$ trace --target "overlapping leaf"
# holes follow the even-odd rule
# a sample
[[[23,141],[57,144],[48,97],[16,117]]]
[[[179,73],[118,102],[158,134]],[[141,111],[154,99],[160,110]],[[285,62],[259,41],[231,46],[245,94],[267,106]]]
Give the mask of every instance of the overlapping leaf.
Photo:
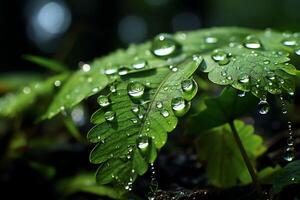
[[[228,187],[236,185],[238,182],[247,183],[252,182],[246,166],[240,152],[238,147],[234,139],[229,124],[219,127],[215,128],[208,132],[201,134],[197,144],[198,146],[198,154],[201,160],[205,160],[207,163],[207,175],[212,184],[221,187]],[[264,152],[266,147],[262,143],[263,139],[259,136],[254,134],[254,129],[251,125],[246,125],[241,121],[235,121],[234,124],[241,140],[249,157],[254,164],[255,158],[260,155]]]

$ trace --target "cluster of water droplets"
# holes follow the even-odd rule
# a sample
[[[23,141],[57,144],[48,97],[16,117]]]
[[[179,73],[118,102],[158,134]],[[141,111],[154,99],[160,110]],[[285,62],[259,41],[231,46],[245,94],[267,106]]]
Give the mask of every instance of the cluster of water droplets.
[[[295,157],[295,148],[294,141],[295,143],[294,136],[292,128],[292,124],[290,120],[289,119],[287,123],[288,129],[288,135],[285,150],[283,157],[283,159],[289,162],[293,161]],[[288,109],[286,103],[286,101],[282,95],[278,98],[280,98],[281,106],[281,110],[282,114],[286,116],[288,113]]]

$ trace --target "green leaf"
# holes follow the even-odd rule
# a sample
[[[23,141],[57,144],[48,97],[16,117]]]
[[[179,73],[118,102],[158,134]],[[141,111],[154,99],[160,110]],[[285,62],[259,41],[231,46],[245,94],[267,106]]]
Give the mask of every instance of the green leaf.
[[[215,128],[210,131],[201,134],[197,142],[198,152],[199,157],[201,160],[205,160],[207,164],[206,168],[206,172],[209,179],[212,184],[219,187],[230,187],[235,185],[239,182],[244,183],[242,184],[250,183],[251,179],[246,166],[240,152],[234,139],[229,125],[228,124]],[[234,124],[241,140],[250,159],[254,164],[256,158],[264,152],[267,148],[261,143],[263,142],[262,138],[254,133],[254,128],[250,125],[245,125],[243,121],[236,120]]]
[[[248,112],[253,110],[256,106],[258,101],[252,94],[246,93],[244,97],[239,97],[237,92],[235,89],[227,87],[222,92],[219,97],[214,97],[206,99],[205,102],[206,108],[199,113],[191,119],[190,127],[193,131],[193,132],[197,131],[210,129],[221,125],[229,122],[239,117],[240,117]]]
[[[0,99],[0,117],[13,117],[17,115],[21,112],[28,108],[30,106],[36,101],[38,97],[47,95],[51,93],[52,93],[55,87],[55,82],[57,81],[61,82],[62,81],[66,78],[66,75],[59,75],[50,78],[43,82],[35,82],[21,89],[20,91],[6,94],[5,96]]]
[[[299,184],[300,182],[300,160],[296,160],[286,165],[281,172],[274,181],[273,183],[272,192],[276,194],[277,193],[278,193],[287,186],[293,184]]]
[[[13,73],[2,73],[0,76],[0,92],[5,92],[14,90],[18,89],[23,86],[26,85],[31,84],[29,83],[39,81],[42,79],[41,75],[33,72],[15,72]]]
[[[47,58],[39,56],[33,55],[24,55],[23,57],[24,59],[34,63],[40,66],[51,70],[55,72],[63,72],[68,71],[68,67],[64,65],[64,64],[52,59]]]
[[[100,183],[119,182],[123,184],[134,180],[138,174],[141,175],[147,170],[147,163],[153,163],[156,157],[156,148],[160,148],[165,144],[167,137],[167,133],[173,130],[176,126],[178,120],[172,109],[171,103],[173,98],[185,96],[181,87],[181,82],[190,78],[190,77],[197,68],[202,60],[200,58],[196,60],[188,60],[176,66],[176,70],[171,70],[167,68],[158,68],[154,70],[144,72],[144,74],[133,74],[123,77],[123,81],[118,84],[115,92],[110,93],[109,97],[110,105],[99,110],[92,116],[92,121],[99,123],[91,129],[88,135],[88,139],[92,142],[99,142],[90,154],[90,161],[96,164],[103,163],[97,173],[97,179]],[[141,98],[134,98],[129,95],[130,89],[130,85],[135,83],[142,84],[144,92]],[[109,121],[105,121],[105,114],[102,113],[109,111],[115,112],[115,116],[113,120]],[[189,100],[195,95],[196,85],[194,85],[194,91],[191,95],[185,97]],[[147,145],[143,149],[138,147],[142,144]],[[184,105],[188,108],[188,102],[184,100]]]
[[[106,76],[95,69],[86,71],[82,70],[76,72],[63,84],[61,89],[55,97],[44,116],[42,117],[43,119],[47,118],[49,119],[53,117],[57,114],[66,109],[70,109],[79,103],[86,98],[97,93],[104,88],[108,84],[108,80]]]
[[[282,169],[280,166],[281,165],[277,165],[273,167],[267,167],[258,172],[257,177],[258,175],[259,182],[263,184],[271,184],[273,183],[275,178],[281,173]]]
[[[58,182],[57,187],[60,192],[66,195],[69,195],[78,192],[83,192],[93,194],[104,197],[108,197],[112,199],[123,199],[124,190],[123,190],[119,188],[115,188],[107,186],[101,186],[96,184],[94,178],[94,174],[83,173],[81,174],[80,174],[70,178],[64,179]]]

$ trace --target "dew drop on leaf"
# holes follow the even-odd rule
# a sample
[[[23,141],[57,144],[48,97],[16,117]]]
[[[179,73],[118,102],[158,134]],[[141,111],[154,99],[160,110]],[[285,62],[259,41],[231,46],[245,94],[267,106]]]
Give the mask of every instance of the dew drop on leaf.
[[[110,86],[110,90],[112,93],[116,92],[116,87],[113,85]]]
[[[131,110],[133,111],[131,112],[138,113],[139,111],[139,106],[135,104],[136,105],[133,105]]]
[[[110,122],[114,121],[116,113],[113,111],[108,111],[104,113],[105,120],[108,122]]]
[[[145,151],[149,145],[150,142],[149,139],[150,141],[149,137],[145,136],[140,136],[142,137],[138,137],[137,140],[137,145],[140,150]]]
[[[250,79],[249,75],[245,74],[241,74],[238,78],[238,82],[242,84],[246,84],[249,83]]]
[[[158,101],[157,103],[156,101],[156,107],[158,108],[162,108],[162,102]]]
[[[30,94],[31,92],[31,88],[29,87],[24,87],[23,89],[23,93],[26,94]]]
[[[184,98],[180,97],[176,97],[171,100],[171,106],[174,113],[177,117],[181,117],[182,116],[189,110],[190,104],[189,102],[186,102]]]
[[[247,48],[252,49],[257,49],[261,48],[261,44],[259,40],[256,36],[250,35],[248,36],[247,36],[244,42],[244,46]]]
[[[229,59],[227,57],[227,53],[226,53],[222,51],[215,51],[214,53],[213,51],[212,58],[212,59],[220,65],[225,65],[229,63]]]
[[[246,94],[246,92],[244,91],[239,90],[237,93],[238,97],[244,97]]]
[[[144,93],[144,89],[145,89],[144,85],[139,82],[130,82],[128,85],[127,90],[129,95],[134,98],[141,98]]]
[[[198,88],[198,86],[195,80],[193,79],[188,79],[181,82],[181,87],[183,94],[184,99],[189,100],[190,100],[196,95]]]
[[[105,107],[109,105],[110,103],[110,102],[107,96],[103,95],[100,95],[97,99],[98,104],[102,107]]]
[[[258,110],[260,114],[267,114],[268,113],[270,108],[268,102],[266,100],[262,99],[258,104]]]
[[[178,45],[171,35],[165,34],[161,34],[157,36],[156,36],[152,42],[151,50],[152,54],[158,57],[166,57],[171,55],[175,53],[178,47],[177,47]]]
[[[105,69],[104,73],[107,75],[111,75],[117,73],[117,68],[111,68],[109,69]]]
[[[206,37],[204,41],[206,42],[204,43],[210,44],[214,44],[218,42],[218,39],[215,37],[210,36]]]
[[[60,87],[61,85],[61,81],[60,80],[56,80],[54,83],[55,88],[56,87]]]
[[[89,72],[91,68],[89,64],[83,64],[82,66],[82,70],[85,72]]]
[[[168,111],[164,109],[165,110],[161,110],[160,114],[164,117],[165,117],[165,118],[169,116],[169,112]]]
[[[300,48],[296,48],[298,49],[295,49],[295,54],[299,56],[300,56]]]
[[[132,68],[137,70],[145,68],[147,64],[147,61],[143,59],[138,59],[140,60],[136,60],[132,65]]]
[[[124,66],[123,66],[119,68],[118,73],[120,76],[126,75],[128,72],[128,68]]]
[[[283,39],[281,42],[283,45],[288,46],[293,46],[297,45],[297,44],[296,40],[295,40],[291,38],[285,38],[287,39]]]
[[[134,125],[135,124],[139,121],[135,118],[132,118],[131,121]]]

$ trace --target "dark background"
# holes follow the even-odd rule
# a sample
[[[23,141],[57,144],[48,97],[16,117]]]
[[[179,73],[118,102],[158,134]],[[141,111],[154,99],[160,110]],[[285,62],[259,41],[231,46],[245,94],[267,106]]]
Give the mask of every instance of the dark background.
[[[42,70],[20,57],[25,54],[33,54],[55,58],[69,65],[70,68],[76,68],[79,61],[88,61],[105,54],[119,47],[125,47],[130,43],[137,43],[142,42],[161,32],[173,32],[181,30],[188,30],[216,26],[240,26],[258,28],[273,28],[279,30],[300,31],[300,0],[253,0],[249,1],[235,0],[122,0],[68,0],[0,0],[0,24],[1,28],[0,35],[1,42],[0,65],[1,72],[8,71],[21,71],[26,70],[37,71]],[[40,16],[42,22],[37,21]],[[50,28],[52,33],[47,32]]]

